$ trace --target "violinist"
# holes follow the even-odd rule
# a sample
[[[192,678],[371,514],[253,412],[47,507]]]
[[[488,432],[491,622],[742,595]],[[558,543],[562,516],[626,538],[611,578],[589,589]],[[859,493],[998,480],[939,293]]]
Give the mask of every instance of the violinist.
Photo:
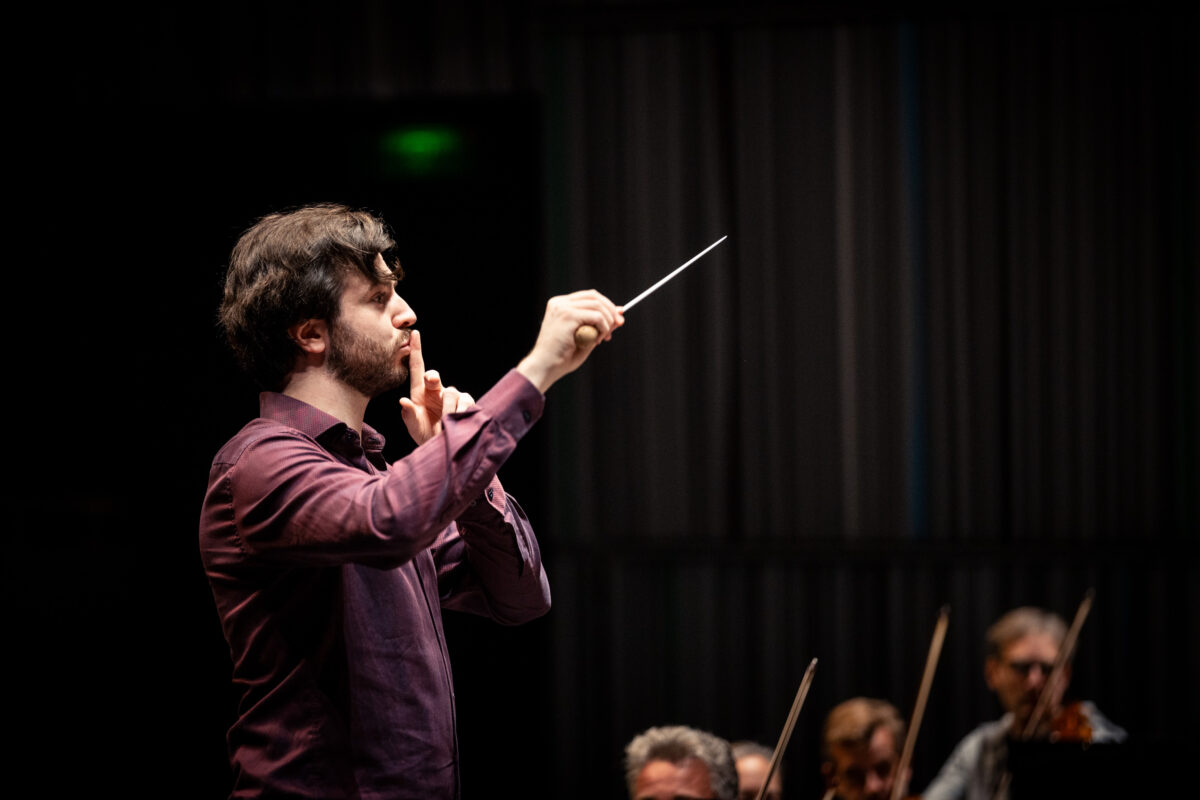
[[[1070,675],[1068,662],[1063,667],[1061,683],[1046,699],[1042,695],[1067,633],[1066,623],[1057,614],[1033,607],[1021,607],[1006,613],[987,630],[984,678],[1006,712],[1001,719],[980,725],[960,741],[933,781],[922,794],[923,800],[1007,800],[1009,780],[1009,756],[1012,743],[1030,739],[1052,741],[1063,734],[1058,727],[1069,715],[1072,730],[1065,735],[1099,743],[1121,742],[1126,738],[1126,731],[1107,720],[1090,701],[1063,706],[1062,700]],[[1040,699],[1045,710],[1042,718],[1030,725]]]
[[[906,726],[897,709],[885,700],[857,697],[843,702],[833,708],[824,722],[821,744],[822,758],[821,770],[826,786],[825,800],[886,800],[891,796],[896,765],[899,761]],[[899,778],[907,783],[909,775]]]
[[[709,732],[681,725],[651,727],[635,737],[627,745],[625,751],[625,775],[630,800],[737,800],[738,778],[732,749],[728,741]]]
[[[732,747],[738,778],[738,800],[757,800],[761,791],[763,782],[768,773],[774,751],[759,743],[745,740],[732,743]],[[783,791],[782,770],[777,767],[771,777],[767,790],[764,795],[765,800],[781,800]]]

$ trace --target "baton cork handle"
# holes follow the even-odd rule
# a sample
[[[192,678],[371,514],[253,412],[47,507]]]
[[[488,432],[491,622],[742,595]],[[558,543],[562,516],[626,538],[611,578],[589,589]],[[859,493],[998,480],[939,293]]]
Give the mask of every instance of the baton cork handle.
[[[574,335],[574,340],[577,348],[584,349],[593,345],[597,340],[599,336],[598,330],[592,325],[586,324],[578,327]]]

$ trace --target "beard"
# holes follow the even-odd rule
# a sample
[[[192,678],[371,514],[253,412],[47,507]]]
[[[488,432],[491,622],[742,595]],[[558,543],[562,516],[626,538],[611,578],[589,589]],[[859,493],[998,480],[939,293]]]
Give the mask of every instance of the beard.
[[[334,376],[368,398],[373,398],[385,392],[402,386],[408,378],[407,358],[397,362],[396,353],[407,341],[404,337],[399,338],[394,346],[375,341],[360,335],[351,329],[334,323],[330,327],[330,345],[327,363]]]

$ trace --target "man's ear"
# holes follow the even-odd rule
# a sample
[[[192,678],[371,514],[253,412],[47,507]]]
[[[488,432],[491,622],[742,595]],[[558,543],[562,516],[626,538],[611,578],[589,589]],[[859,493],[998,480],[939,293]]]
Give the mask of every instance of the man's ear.
[[[325,352],[328,344],[329,332],[327,321],[320,319],[308,319],[288,327],[289,336],[303,352],[311,354],[319,354]]]
[[[984,676],[988,688],[994,691],[996,688],[996,677],[997,673],[1001,667],[1001,663],[999,659],[994,656],[990,656],[986,658],[984,668]]]

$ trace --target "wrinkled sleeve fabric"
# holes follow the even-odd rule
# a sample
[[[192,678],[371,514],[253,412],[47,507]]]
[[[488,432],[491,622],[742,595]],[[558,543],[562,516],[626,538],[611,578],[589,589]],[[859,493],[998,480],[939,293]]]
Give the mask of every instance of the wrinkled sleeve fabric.
[[[259,430],[251,428],[215,460],[205,512],[232,529],[229,545],[239,551],[231,556],[273,566],[321,566],[352,563],[386,569],[401,565],[435,543],[448,527],[483,494],[520,439],[541,416],[545,397],[514,369],[470,409],[444,418],[442,432],[384,471],[366,470],[336,458],[313,438],[296,429],[264,422]]]
[[[498,478],[493,478],[483,495],[471,504],[433,546],[433,556],[437,566],[439,592],[443,608],[483,615],[503,624],[516,625],[546,613],[550,606],[549,584],[542,565],[540,550],[527,516],[515,499],[505,493]]]

